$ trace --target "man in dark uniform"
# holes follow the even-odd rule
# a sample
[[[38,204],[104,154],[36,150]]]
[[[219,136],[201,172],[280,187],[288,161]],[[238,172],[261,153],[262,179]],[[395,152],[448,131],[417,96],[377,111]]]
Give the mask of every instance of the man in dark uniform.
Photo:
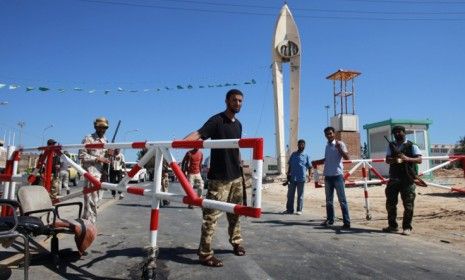
[[[397,206],[399,192],[403,202],[404,210],[402,227],[403,229],[402,235],[410,235],[412,228],[411,223],[412,223],[415,195],[415,186],[414,182],[415,176],[415,164],[421,164],[422,160],[419,147],[406,139],[405,127],[401,126],[393,126],[392,133],[396,141],[391,143],[387,149],[386,158],[386,163],[390,164],[389,173],[389,181],[385,190],[386,198],[386,207],[388,214],[388,227],[382,229],[385,232],[398,232],[398,225],[396,220],[397,216]]]
[[[239,149],[211,149],[211,162],[209,171],[207,177],[209,181],[206,199],[215,200],[237,204],[242,204],[243,194],[240,162],[241,162]],[[242,125],[235,116],[241,109],[243,98],[242,92],[236,89],[232,89],[226,93],[226,110],[213,116],[198,130],[193,132],[184,138],[185,140],[212,139],[239,139],[242,135]],[[223,262],[215,257],[211,245],[217,222],[222,212],[219,210],[204,208],[200,243],[198,252],[200,263],[205,266],[218,267],[223,266]],[[228,225],[229,241],[232,245],[234,254],[240,256],[245,255],[245,249],[240,245],[242,241],[239,219],[238,215],[227,213]]]

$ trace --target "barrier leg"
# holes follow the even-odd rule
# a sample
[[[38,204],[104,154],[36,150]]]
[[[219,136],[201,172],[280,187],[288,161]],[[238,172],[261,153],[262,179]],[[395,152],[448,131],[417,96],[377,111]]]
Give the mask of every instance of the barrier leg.
[[[368,180],[366,166],[365,162],[363,162],[362,172],[364,180],[364,196],[365,202],[366,216],[366,220],[371,220],[372,217],[370,213],[368,197]]]
[[[18,151],[14,151],[12,156],[13,164],[12,171],[12,175],[17,175],[18,171],[18,167],[20,158],[19,153]],[[9,195],[9,199],[12,200],[16,200],[16,182],[12,181],[10,186]]]
[[[157,236],[159,217],[159,209],[160,199],[155,195],[161,191],[161,182],[163,159],[162,153],[158,148],[155,155],[154,180],[152,186],[151,220],[150,223],[150,245],[148,249],[148,254],[147,259],[144,264],[142,274],[142,278],[147,280],[156,279],[156,261],[158,254],[157,240]]]
[[[9,146],[7,150],[6,162],[5,169],[5,174],[9,175],[13,175],[13,153],[15,149],[15,147],[13,146]],[[13,194],[15,193],[11,194],[11,186],[12,182],[4,182],[3,185],[3,189],[2,198],[5,199],[10,199],[11,195],[13,198],[11,199],[15,199]],[[12,211],[10,207],[3,205],[1,211],[2,209],[1,214],[2,217],[8,216],[11,214],[8,212]]]

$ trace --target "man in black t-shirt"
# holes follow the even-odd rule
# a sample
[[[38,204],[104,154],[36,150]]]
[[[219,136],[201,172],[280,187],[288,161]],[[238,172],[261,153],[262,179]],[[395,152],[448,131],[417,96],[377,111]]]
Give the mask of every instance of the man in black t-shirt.
[[[207,177],[209,181],[206,199],[214,200],[238,204],[242,204],[242,185],[239,149],[211,149],[211,155],[210,168]],[[232,89],[226,93],[226,110],[213,116],[198,130],[186,136],[184,140],[215,139],[239,139],[242,135],[242,126],[240,121],[234,117],[240,110],[242,106],[243,96],[242,92],[236,89]],[[203,220],[201,234],[201,238],[198,252],[200,261],[202,265],[214,267],[219,267],[223,266],[223,262],[215,257],[211,245],[212,239],[218,219],[221,215],[222,211],[213,209],[203,208]],[[242,241],[239,219],[238,215],[227,213],[228,224],[229,240],[233,247],[233,251],[235,255],[241,256],[245,255],[245,249],[240,245]]]

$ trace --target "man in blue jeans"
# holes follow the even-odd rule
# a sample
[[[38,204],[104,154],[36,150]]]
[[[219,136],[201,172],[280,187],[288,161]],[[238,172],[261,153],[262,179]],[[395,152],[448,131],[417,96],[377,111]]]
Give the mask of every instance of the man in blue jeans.
[[[335,139],[335,129],[332,127],[328,127],[323,130],[328,141],[325,150],[325,158],[318,161],[312,162],[312,166],[318,163],[324,163],[325,189],[327,219],[320,225],[325,226],[333,225],[334,221],[334,207],[333,203],[334,197],[334,190],[336,190],[342,213],[343,219],[343,229],[350,229],[350,220],[347,200],[345,194],[345,188],[343,174],[343,168],[342,159],[348,160],[349,159],[347,147],[343,142]]]
[[[308,170],[308,182],[310,182],[311,176],[311,167],[310,163],[309,156],[303,152],[305,148],[305,142],[302,138],[298,142],[298,150],[292,153],[290,158],[288,162],[289,167],[288,168],[287,176],[288,180],[288,187],[286,209],[283,213],[286,214],[294,214],[294,203],[295,193],[297,189],[297,208],[296,215],[302,215],[303,201],[304,185],[306,181],[306,170]]]

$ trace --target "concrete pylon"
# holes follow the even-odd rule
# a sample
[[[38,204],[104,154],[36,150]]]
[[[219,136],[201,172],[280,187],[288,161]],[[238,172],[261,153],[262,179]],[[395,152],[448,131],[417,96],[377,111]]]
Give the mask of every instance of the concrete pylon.
[[[283,82],[283,77],[282,64],[290,62],[290,96],[289,143],[288,141],[289,152],[294,152],[297,148],[299,113],[300,83],[301,45],[300,38],[296,24],[286,3],[282,8],[276,23],[275,31],[272,46],[272,69],[274,93],[275,115],[276,143],[276,154],[279,171],[281,175],[286,173],[286,156],[284,136]]]

